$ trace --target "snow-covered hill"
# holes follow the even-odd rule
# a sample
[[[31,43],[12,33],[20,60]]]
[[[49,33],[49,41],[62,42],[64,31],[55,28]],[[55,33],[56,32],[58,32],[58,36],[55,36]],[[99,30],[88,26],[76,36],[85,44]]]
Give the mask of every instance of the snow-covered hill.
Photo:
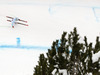
[[[32,46],[37,46],[42,47],[40,46],[46,47],[50,47],[53,41],[60,38],[63,31],[72,31],[74,27],[77,27],[77,29],[81,37],[86,36],[88,37],[88,41],[91,42],[95,43],[96,36],[100,36],[100,1],[98,0],[92,1],[88,0],[88,2],[86,1],[72,0],[47,0],[49,1],[45,0],[41,1],[41,0],[18,0],[11,0],[7,1],[3,0],[4,1],[0,1],[0,45],[16,45],[16,38],[20,38],[21,40],[21,45]],[[11,49],[4,48],[0,48],[0,75],[7,75],[5,74],[12,75],[32,75],[33,71],[33,66],[35,66],[38,59],[39,54],[47,52],[47,49],[43,50],[32,49],[28,50],[29,49],[9,48]],[[7,20],[6,16],[17,17],[28,21],[28,27],[20,25],[15,25],[15,29],[11,27],[11,23],[6,21]]]

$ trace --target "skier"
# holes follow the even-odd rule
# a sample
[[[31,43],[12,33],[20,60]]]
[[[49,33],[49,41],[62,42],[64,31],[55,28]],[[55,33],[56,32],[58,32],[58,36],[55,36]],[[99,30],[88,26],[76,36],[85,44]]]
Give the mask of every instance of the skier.
[[[14,25],[17,24],[24,25],[25,26],[29,26],[27,24],[23,24],[26,23],[27,23],[27,21],[19,19],[20,18],[15,17],[15,18],[8,16],[5,17],[12,19],[10,20],[6,20],[10,22],[11,22],[12,28],[14,28]],[[24,23],[16,22],[17,21],[25,22]]]
[[[16,17],[14,18],[13,18],[11,22],[12,28],[14,28],[14,26],[16,23],[16,21],[20,20]]]

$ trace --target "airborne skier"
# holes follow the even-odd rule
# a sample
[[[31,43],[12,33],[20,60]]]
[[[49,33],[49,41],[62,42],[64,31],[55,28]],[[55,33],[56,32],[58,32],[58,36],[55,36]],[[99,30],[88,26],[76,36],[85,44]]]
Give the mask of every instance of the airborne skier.
[[[27,23],[27,21],[22,20],[16,17],[15,18],[7,16],[5,17],[9,18],[13,20],[6,20],[10,22],[11,22],[12,28],[14,28],[14,25],[17,24],[28,26],[29,25],[25,24],[17,22],[17,21],[21,21]]]
[[[20,20],[16,17],[14,18],[13,18],[11,22],[12,28],[14,28],[14,26],[16,23],[16,21]]]

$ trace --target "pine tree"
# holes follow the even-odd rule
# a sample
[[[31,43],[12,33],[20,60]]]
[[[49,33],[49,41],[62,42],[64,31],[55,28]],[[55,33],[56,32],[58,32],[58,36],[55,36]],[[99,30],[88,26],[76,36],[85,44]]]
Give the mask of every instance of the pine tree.
[[[100,70],[99,72],[100,68],[100,56],[98,60],[99,61],[97,61],[92,64],[93,68],[92,71],[93,75],[100,75]]]
[[[37,65],[35,69],[34,67],[35,70],[33,75],[48,75],[48,71],[47,73],[48,69],[47,64],[47,60],[44,56],[44,54],[40,54],[39,60],[38,63],[38,67]]]
[[[49,66],[48,71],[49,75],[52,75],[52,72],[56,67],[55,68],[56,62],[55,58],[56,54],[56,50],[55,45],[56,47],[56,42],[53,42],[52,47],[51,49],[48,49],[47,57],[48,61],[48,68]]]
[[[68,71],[69,75],[82,75],[83,65],[82,63],[81,65],[82,61],[81,63],[81,58],[82,56],[80,55],[83,55],[81,51],[82,49],[83,51],[83,44],[81,43],[79,43],[79,38],[80,40],[79,35],[77,32],[76,28],[74,28],[73,32],[70,33],[68,39],[68,43],[72,50],[70,57],[70,62],[68,67],[70,68],[68,69],[69,73]]]
[[[34,68],[35,72],[34,70],[34,75],[53,75],[52,72],[55,71],[54,75],[64,75],[58,71],[62,69],[66,69],[67,75],[89,75],[87,74],[92,73],[94,75],[100,75],[100,71],[99,73],[100,67],[100,58],[97,60],[99,61],[93,62],[92,58],[93,54],[94,53],[98,53],[100,50],[100,44],[99,37],[97,37],[95,46],[93,49],[92,43],[88,43],[87,41],[87,37],[85,36],[83,41],[85,42],[83,43],[81,43],[79,42],[80,38],[79,33],[78,35],[77,30],[75,27],[72,32],[71,32],[67,35],[67,32],[63,32],[63,33],[60,40],[57,40],[52,43],[51,49],[48,49],[48,52],[46,53],[47,55],[47,59],[44,55],[44,54],[40,54],[39,60],[38,63],[38,65]],[[67,38],[65,37],[67,36]]]
[[[62,36],[60,41],[60,45],[57,49],[57,53],[56,58],[58,60],[56,60],[58,64],[58,68],[62,69],[66,69],[66,56],[65,51],[66,53],[66,46],[65,48],[67,40],[66,37],[65,39],[66,33],[65,31]]]
[[[94,50],[94,54],[100,51],[100,44],[99,37],[97,37],[96,42],[95,49]]]

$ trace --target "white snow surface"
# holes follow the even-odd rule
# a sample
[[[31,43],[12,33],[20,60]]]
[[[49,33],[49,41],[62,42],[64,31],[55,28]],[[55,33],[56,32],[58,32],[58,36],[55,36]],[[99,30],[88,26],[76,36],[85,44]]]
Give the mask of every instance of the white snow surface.
[[[92,58],[93,62],[99,61],[98,60],[100,57],[100,50],[98,53],[92,55],[94,56]]]
[[[7,75],[5,74],[12,75],[33,75],[34,68],[38,63],[36,62],[40,59],[38,58],[41,53],[44,53],[45,55],[46,51],[36,50],[29,50],[23,49],[25,50],[19,49],[3,49],[1,50],[0,51],[0,75]]]
[[[55,39],[60,39],[62,33],[65,31],[69,32],[73,30],[74,27],[77,27],[78,32],[81,36],[82,37],[87,36],[88,40],[88,42],[92,42],[95,43],[96,36],[100,36],[100,1],[98,0],[81,0],[83,1],[77,0],[0,0],[0,45],[16,45],[16,38],[19,37],[20,37],[21,41],[21,45],[29,45],[48,46],[50,47],[53,41],[57,40]],[[33,49],[29,50],[27,49],[9,48],[11,49],[4,48],[0,48],[0,75],[32,75],[33,73],[34,68],[37,63],[40,52],[45,54],[48,51],[46,50],[41,50]],[[17,17],[21,19],[29,21],[28,22],[28,27],[20,25],[15,25],[15,29],[11,27],[11,23],[6,21],[7,20],[6,16]],[[100,57],[100,51],[99,54],[97,54],[93,56],[93,60],[97,61],[96,60],[96,56]]]

